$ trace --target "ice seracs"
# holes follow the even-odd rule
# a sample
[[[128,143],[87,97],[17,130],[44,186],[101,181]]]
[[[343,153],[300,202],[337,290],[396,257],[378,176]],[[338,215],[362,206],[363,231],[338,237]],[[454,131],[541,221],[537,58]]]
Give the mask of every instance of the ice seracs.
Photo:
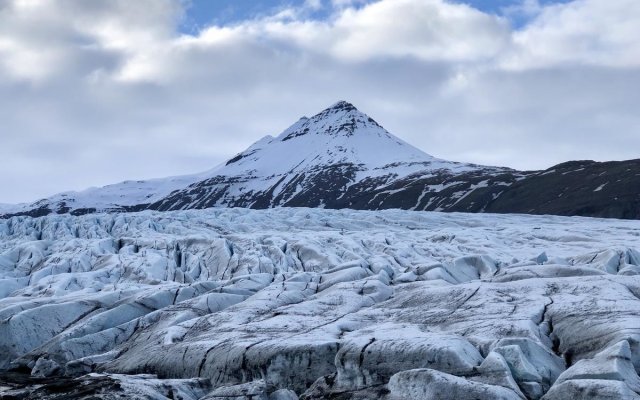
[[[83,398],[71,389],[82,386],[91,393],[158,398],[323,399],[335,396],[346,399],[490,399],[637,398],[640,394],[639,364],[640,320],[636,312],[640,306],[640,222],[578,218],[398,211],[367,211],[279,208],[267,210],[227,209],[25,217],[0,220],[0,371],[0,387],[10,387],[13,398],[55,399],[61,387],[68,387],[68,398]]]

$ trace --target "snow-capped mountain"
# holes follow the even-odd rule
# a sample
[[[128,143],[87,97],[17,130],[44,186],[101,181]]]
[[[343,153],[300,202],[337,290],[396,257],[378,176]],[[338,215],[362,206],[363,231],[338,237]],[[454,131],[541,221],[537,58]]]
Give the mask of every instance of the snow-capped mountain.
[[[474,181],[473,176],[511,172],[507,169],[479,166],[441,160],[423,152],[389,133],[375,121],[349,103],[342,101],[309,118],[304,117],[276,137],[265,137],[212,172],[214,176],[193,184],[162,199],[135,209],[149,208],[160,210],[170,210],[224,206],[263,208],[278,206],[297,206],[339,208],[360,208],[371,209],[392,207],[422,209],[426,208],[428,194],[447,193],[446,205],[450,206],[476,186],[487,186],[479,180]],[[400,205],[392,200],[395,194],[411,189],[419,181],[422,189],[413,196],[402,193],[403,200],[413,202]],[[443,190],[451,186],[459,187],[456,195]],[[452,177],[466,177],[456,182],[451,182]]]
[[[142,181],[129,181],[79,192],[67,192],[27,205],[0,208],[0,216],[23,215],[39,216],[55,213],[84,214],[99,211],[183,210],[216,207],[268,208],[282,206],[366,209],[370,210],[396,208],[414,210],[582,215],[624,218],[640,218],[640,200],[637,195],[640,179],[627,171],[637,167],[638,161],[612,163],[576,162],[561,164],[544,171],[520,172],[507,168],[483,166],[442,160],[425,153],[391,134],[375,121],[348,102],[341,101],[309,118],[303,117],[276,137],[266,136],[224,163],[208,171],[192,175]]]
[[[54,213],[62,214],[67,212],[78,215],[96,211],[121,211],[127,207],[159,200],[173,191],[183,188],[204,178],[206,173],[199,174],[144,180],[126,181],[101,187],[94,187],[78,192],[74,191],[64,192],[35,202],[31,204],[14,206],[8,205],[0,206],[0,213],[26,213],[33,216]]]
[[[371,209],[382,208],[447,209],[475,188],[487,186],[487,180],[477,179],[486,175],[509,174],[514,171],[505,168],[485,167],[442,160],[425,153],[391,134],[375,121],[348,102],[341,101],[309,118],[303,117],[276,137],[266,136],[216,168],[199,174],[151,180],[129,181],[98,188],[91,188],[81,192],[66,192],[29,204],[3,210],[5,214],[24,214],[36,216],[58,213],[83,214],[98,211],[134,211],[146,209],[169,210],[223,206],[262,208],[278,206],[303,206],[337,208],[345,207]],[[499,183],[507,184],[514,180],[510,176]]]

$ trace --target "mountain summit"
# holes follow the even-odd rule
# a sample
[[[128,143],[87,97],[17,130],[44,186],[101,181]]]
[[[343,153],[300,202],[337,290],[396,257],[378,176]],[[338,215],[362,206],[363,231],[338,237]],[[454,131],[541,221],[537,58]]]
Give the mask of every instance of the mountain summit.
[[[455,175],[479,170],[483,167],[440,160],[414,147],[391,134],[375,121],[348,102],[341,101],[309,118],[303,117],[276,137],[267,136],[232,158],[222,166],[212,171],[215,176],[192,185],[150,205],[152,209],[166,210],[220,206],[263,208],[278,206],[352,207],[365,199],[353,199],[356,192],[369,193],[413,174],[436,176]]]
[[[481,166],[438,159],[399,139],[349,102],[340,101],[309,118],[303,117],[275,137],[266,136],[216,168],[199,174],[142,181],[129,181],[83,191],[62,193],[29,205],[2,207],[0,214],[41,216],[53,213],[80,214],[103,211],[175,210],[220,207],[268,208],[283,206],[370,209],[397,208],[415,210],[480,212],[510,212],[600,216],[624,218],[640,218],[640,202],[637,196],[640,180],[624,171],[637,169],[640,162],[632,161],[618,163],[570,162],[543,171],[521,172],[506,168]]]
[[[379,135],[383,133],[388,134],[378,123],[351,104],[345,101],[340,101],[328,108],[310,118],[303,117],[295,124],[281,134],[278,138],[284,141],[300,136],[308,134],[326,135],[336,137],[341,135],[346,136],[352,136],[356,134],[365,134],[369,133]]]
[[[260,140],[241,153],[231,159],[214,173],[227,176],[242,174],[249,174],[262,177],[280,176],[306,170],[348,164],[360,171],[366,170],[383,169],[393,164],[398,165],[420,164],[424,166],[439,162],[438,167],[446,167],[441,161],[427,154],[392,135],[375,121],[349,103],[341,101],[309,118],[303,117],[275,138],[268,136]],[[448,168],[463,168],[462,164],[454,163],[445,163]]]

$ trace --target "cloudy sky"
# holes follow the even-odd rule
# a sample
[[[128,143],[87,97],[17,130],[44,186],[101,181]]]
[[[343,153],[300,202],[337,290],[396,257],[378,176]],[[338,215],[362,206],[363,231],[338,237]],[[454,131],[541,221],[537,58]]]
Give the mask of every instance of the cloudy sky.
[[[341,99],[350,101],[396,135],[437,157],[525,169],[545,168],[568,159],[627,159],[640,157],[640,0],[584,0],[562,1],[520,0],[266,0],[0,0],[0,203],[25,202],[68,189],[76,190],[125,180],[184,174],[209,169],[267,134],[277,134],[301,116],[313,114]]]

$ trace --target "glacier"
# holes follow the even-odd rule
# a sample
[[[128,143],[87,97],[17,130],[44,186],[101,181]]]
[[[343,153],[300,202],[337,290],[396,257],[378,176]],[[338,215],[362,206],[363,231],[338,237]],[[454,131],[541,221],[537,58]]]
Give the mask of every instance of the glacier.
[[[548,216],[448,213],[393,210],[369,211],[281,208],[263,210],[214,208],[202,210],[11,217],[0,221],[0,398],[265,399],[626,399],[640,399],[640,221]]]

